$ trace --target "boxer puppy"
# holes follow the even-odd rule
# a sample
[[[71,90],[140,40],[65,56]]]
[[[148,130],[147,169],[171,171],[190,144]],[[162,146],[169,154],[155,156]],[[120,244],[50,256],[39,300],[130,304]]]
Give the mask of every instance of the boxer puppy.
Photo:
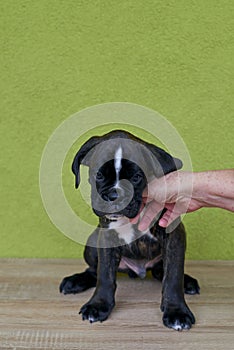
[[[156,146],[140,139],[125,131],[116,130],[102,136],[90,138],[80,149],[75,156],[72,166],[72,170],[75,176],[75,187],[78,188],[80,181],[80,164],[89,166],[89,181],[91,185],[91,198],[93,211],[99,218],[99,225],[88,239],[84,253],[84,258],[89,267],[83,272],[64,278],[60,285],[60,292],[66,294],[82,292],[92,287],[96,287],[94,294],[91,298],[80,310],[83,320],[89,320],[90,322],[103,321],[107,319],[115,305],[116,277],[117,271],[126,272],[132,278],[139,277],[144,279],[147,270],[151,270],[152,276],[162,282],[162,291],[161,310],[163,314],[163,322],[165,326],[177,330],[190,329],[195,322],[194,316],[185,302],[184,293],[191,294],[199,294],[200,289],[197,280],[188,275],[184,274],[184,261],[186,240],[184,226],[178,219],[171,232],[167,234],[167,230],[158,226],[159,216],[149,230],[143,233],[137,230],[137,225],[132,225],[129,219],[136,217],[142,206],[142,193],[150,180],[181,168],[183,163]]]

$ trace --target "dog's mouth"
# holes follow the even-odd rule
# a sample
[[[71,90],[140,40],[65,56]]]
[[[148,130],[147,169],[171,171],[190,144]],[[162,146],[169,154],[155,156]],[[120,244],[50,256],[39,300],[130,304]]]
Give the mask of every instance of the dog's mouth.
[[[104,216],[109,220],[114,221],[116,221],[121,218],[125,216],[122,214],[108,214]]]

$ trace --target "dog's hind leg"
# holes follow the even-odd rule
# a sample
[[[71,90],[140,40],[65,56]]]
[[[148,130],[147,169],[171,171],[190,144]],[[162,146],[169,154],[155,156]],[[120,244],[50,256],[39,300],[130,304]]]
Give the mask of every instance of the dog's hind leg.
[[[158,262],[152,267],[151,272],[153,277],[161,282],[162,282],[164,273],[163,266],[163,260],[161,260]]]
[[[197,280],[189,275],[185,274],[184,275],[184,293],[187,294],[193,295],[198,294],[200,294],[200,287]]]
[[[187,294],[193,295],[198,294],[200,294],[200,288],[197,280],[189,275],[188,274],[184,274],[184,293]],[[163,266],[163,261],[161,260],[153,266],[151,270],[152,276],[156,279],[162,282],[164,273]]]
[[[86,262],[89,266],[84,272],[65,277],[62,281],[59,288],[60,292],[64,294],[75,294],[80,293],[88,289],[96,286],[97,278],[97,273],[98,255],[96,246],[97,244],[97,235],[95,230],[93,234],[89,237],[86,247],[85,245],[84,256]]]

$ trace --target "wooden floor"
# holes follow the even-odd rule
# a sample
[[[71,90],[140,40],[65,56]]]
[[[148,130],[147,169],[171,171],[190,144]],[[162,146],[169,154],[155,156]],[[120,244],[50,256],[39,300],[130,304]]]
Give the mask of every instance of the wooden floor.
[[[196,296],[186,296],[187,301],[196,316],[197,324],[189,331],[179,332],[165,328],[161,322],[162,315],[159,309],[161,290],[161,284],[149,276],[144,280],[131,280],[121,273],[118,277],[118,286],[116,298],[116,307],[108,320],[103,323],[96,323],[92,324],[82,321],[78,312],[80,308],[90,297],[93,291],[89,290],[79,295],[59,295],[58,286],[62,277],[83,270],[85,265],[82,261],[68,260],[8,260],[2,259],[0,270],[0,349],[59,349],[102,350],[106,349],[121,350],[157,349],[210,350],[229,350],[234,349],[234,262],[187,262],[185,271],[200,280],[201,294]]]

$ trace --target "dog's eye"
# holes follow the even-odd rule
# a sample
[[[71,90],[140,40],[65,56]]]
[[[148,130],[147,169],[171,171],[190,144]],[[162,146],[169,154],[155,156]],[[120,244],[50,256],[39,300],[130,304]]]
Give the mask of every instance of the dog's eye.
[[[104,179],[104,175],[100,172],[98,171],[95,178],[97,180],[95,181],[99,181],[98,182],[103,180]]]
[[[133,184],[139,184],[143,178],[144,177],[140,174],[136,174],[131,178],[133,179],[131,179]]]

